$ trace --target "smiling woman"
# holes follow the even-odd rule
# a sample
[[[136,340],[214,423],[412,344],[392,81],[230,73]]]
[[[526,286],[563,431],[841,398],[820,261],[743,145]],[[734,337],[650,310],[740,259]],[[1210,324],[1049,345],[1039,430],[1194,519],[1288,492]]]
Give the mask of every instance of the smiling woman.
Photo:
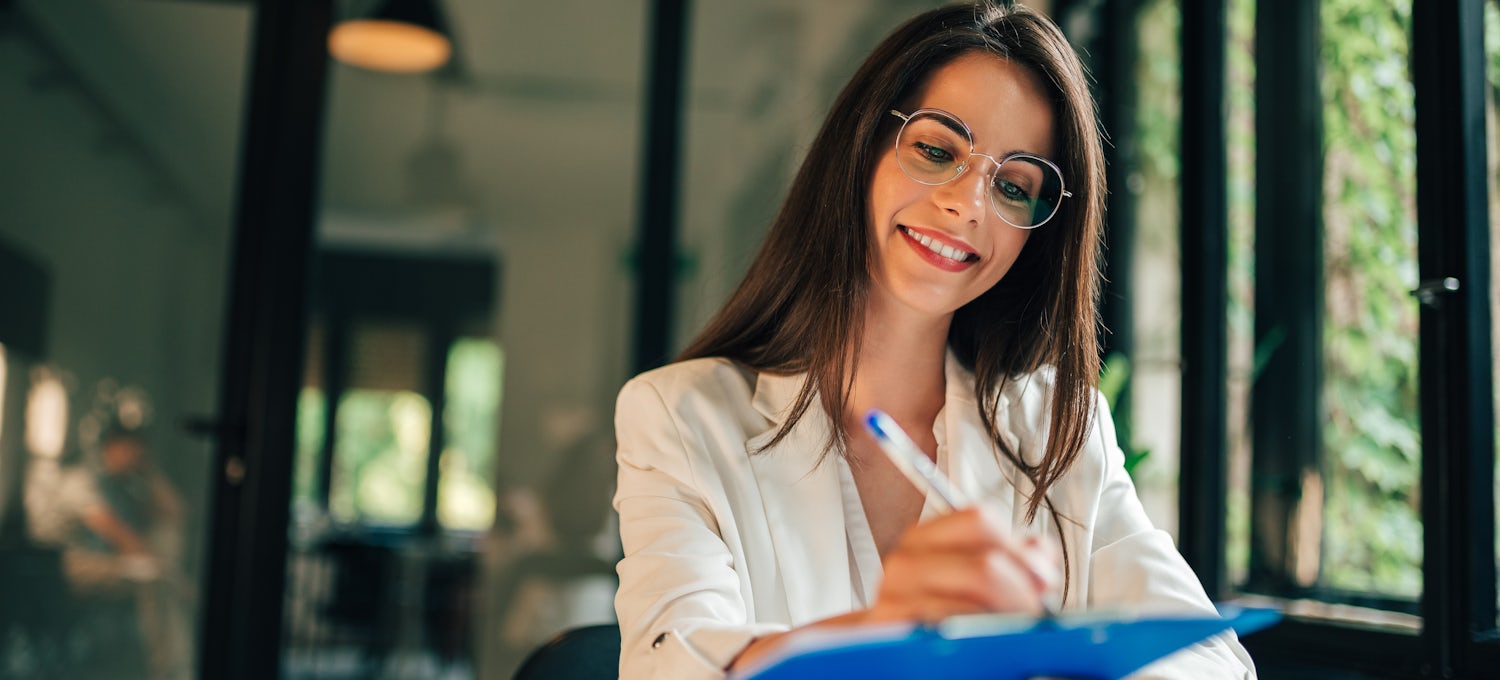
[[[1037,613],[1056,594],[1067,609],[1142,608],[1212,612],[1212,606],[1166,534],[1151,527],[1136,497],[1096,383],[1099,232],[1104,197],[1102,149],[1085,76],[1072,49],[1052,21],[1024,7],[980,2],[932,10],[905,23],[876,48],[833,104],[757,257],[723,309],[672,365],[640,375],[622,389],[617,404],[618,508],[624,549],[616,607],[622,627],[621,676],[711,678],[751,666],[785,642],[788,631],[837,625],[938,619],[979,612]],[[945,515],[904,478],[856,423],[876,407],[887,412],[964,495],[982,499],[978,506]],[[1231,635],[1194,646],[1146,671],[1160,677],[1240,677],[1253,672],[1249,658]]]
[[[1029,164],[1015,157],[1042,159],[1052,147],[1052,108],[1042,96],[1032,75],[1019,67],[983,54],[968,54],[939,69],[913,99],[918,112],[905,119],[895,138],[892,152],[883,154],[876,164],[870,190],[872,245],[871,276],[877,298],[889,297],[912,310],[948,315],[1000,281],[1019,255],[1034,224],[1032,210],[1014,211],[1014,202],[1029,203],[1027,189],[1040,192],[1043,182],[1016,176],[1015,168]],[[979,127],[982,153],[976,147],[967,119]],[[1059,196],[1054,193],[1049,202],[1055,207]],[[937,273],[965,274],[961,279]],[[871,302],[878,308],[885,305],[878,299]],[[914,253],[922,264],[909,261]],[[1061,178],[1050,185],[1060,189]]]

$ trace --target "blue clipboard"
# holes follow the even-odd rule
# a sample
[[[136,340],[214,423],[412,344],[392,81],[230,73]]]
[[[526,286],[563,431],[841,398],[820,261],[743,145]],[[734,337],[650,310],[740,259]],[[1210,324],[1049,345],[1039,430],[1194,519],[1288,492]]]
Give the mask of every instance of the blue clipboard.
[[[1231,628],[1241,635],[1273,625],[1281,617],[1277,610],[1220,605],[1220,616],[1204,614],[1122,616],[1099,613],[1063,614],[1051,620],[1012,615],[989,615],[954,617],[934,626],[893,625],[802,631],[789,638],[780,651],[755,666],[733,676],[737,680],[794,680],[836,677],[858,677],[872,680],[938,676],[948,680],[1017,680],[1046,677],[1116,680],[1184,647]]]

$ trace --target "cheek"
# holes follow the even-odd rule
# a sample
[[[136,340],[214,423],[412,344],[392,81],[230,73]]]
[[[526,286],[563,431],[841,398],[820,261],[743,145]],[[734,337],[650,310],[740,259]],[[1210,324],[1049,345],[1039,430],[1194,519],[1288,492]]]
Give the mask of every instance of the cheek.
[[[992,286],[997,283],[1014,268],[1029,239],[1030,232],[1017,229],[1008,225],[1002,225],[1009,232],[1003,232],[997,241],[995,269],[990,275],[989,285]]]
[[[872,174],[868,199],[869,213],[878,231],[880,225],[890,221],[896,209],[909,199],[910,185],[914,184],[905,178],[890,154],[886,154],[876,165]]]

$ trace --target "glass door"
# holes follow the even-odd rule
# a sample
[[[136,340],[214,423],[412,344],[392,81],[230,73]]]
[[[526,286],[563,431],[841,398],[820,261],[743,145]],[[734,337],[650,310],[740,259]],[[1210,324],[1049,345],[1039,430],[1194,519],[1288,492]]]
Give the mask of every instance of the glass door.
[[[215,495],[214,442],[204,425],[218,420],[241,124],[253,11],[251,3],[17,2],[0,4],[0,203],[0,678],[184,678],[196,676]]]

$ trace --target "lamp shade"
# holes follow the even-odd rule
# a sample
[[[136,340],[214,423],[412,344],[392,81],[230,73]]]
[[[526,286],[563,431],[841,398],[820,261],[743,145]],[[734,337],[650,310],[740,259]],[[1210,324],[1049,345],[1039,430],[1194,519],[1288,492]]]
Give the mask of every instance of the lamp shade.
[[[452,45],[444,20],[435,0],[387,0],[367,18],[358,18],[339,23],[329,34],[329,52],[335,59],[347,64],[372,70],[399,73],[420,73],[430,71],[446,64],[452,54]]]

